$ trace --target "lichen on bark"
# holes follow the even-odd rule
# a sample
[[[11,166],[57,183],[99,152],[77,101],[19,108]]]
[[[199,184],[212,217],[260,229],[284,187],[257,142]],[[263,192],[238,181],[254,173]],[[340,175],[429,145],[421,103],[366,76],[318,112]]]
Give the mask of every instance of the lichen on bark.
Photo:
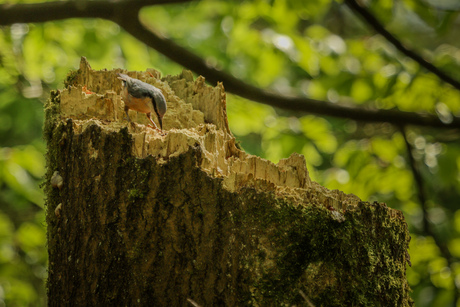
[[[44,133],[48,146],[46,183],[49,262],[48,292],[50,305],[139,305],[186,306],[188,297],[203,306],[273,306],[306,304],[306,300],[316,306],[412,306],[405,273],[408,256],[407,250],[410,237],[402,213],[383,204],[363,202],[355,196],[329,190],[310,180],[303,156],[295,154],[277,164],[248,154],[237,148],[226,118],[226,99],[223,86],[208,87],[201,76],[195,80],[190,72],[162,78],[157,71],[127,72],[132,76],[153,84],[162,90],[168,102],[168,111],[164,119],[165,136],[147,127],[145,115],[129,114],[135,123],[129,125],[123,119],[123,104],[119,96],[120,84],[116,77],[117,70],[94,71],[83,58],[80,69],[68,77],[65,90],[53,91],[45,109],[46,118]],[[49,182],[56,171],[64,183],[58,189]],[[95,94],[87,94],[83,87]]]

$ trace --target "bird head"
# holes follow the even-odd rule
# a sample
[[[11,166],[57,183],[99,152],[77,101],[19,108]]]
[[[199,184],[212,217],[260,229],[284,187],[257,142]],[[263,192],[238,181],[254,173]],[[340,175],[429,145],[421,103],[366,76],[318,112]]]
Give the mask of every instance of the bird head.
[[[125,74],[117,73],[118,77],[117,78],[122,81],[122,83],[123,87],[127,87],[131,82],[131,77],[129,77],[129,76]]]

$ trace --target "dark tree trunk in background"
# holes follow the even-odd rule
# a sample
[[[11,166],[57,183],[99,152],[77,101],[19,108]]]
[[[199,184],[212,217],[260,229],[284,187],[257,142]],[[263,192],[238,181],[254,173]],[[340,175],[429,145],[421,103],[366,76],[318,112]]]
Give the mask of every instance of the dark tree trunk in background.
[[[405,274],[409,236],[402,213],[383,204],[362,202],[355,196],[328,190],[310,181],[303,157],[296,154],[275,164],[247,154],[236,147],[226,119],[225,95],[222,85],[212,88],[205,85],[201,77],[195,81],[189,72],[160,79],[156,71],[128,73],[161,88],[168,102],[168,111],[164,119],[166,136],[144,126],[147,120],[143,114],[129,113],[134,124],[130,126],[123,119],[123,104],[118,96],[120,85],[113,71],[94,71],[83,58],[80,70],[68,76],[65,90],[53,92],[46,108],[45,138],[48,144],[48,167],[46,184],[49,261],[48,297],[50,306],[187,306],[187,298],[203,306],[287,305],[342,306],[412,306]]]

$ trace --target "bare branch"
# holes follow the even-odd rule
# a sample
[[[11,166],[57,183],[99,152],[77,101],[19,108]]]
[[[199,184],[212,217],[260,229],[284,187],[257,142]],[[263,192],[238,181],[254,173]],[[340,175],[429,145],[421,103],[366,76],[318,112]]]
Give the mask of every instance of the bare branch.
[[[436,67],[431,63],[422,58],[419,54],[409,49],[402,44],[402,42],[384,28],[384,26],[367,10],[362,6],[355,0],[345,0],[345,3],[355,12],[362,17],[363,20],[372,27],[373,27],[375,31],[381,35],[397,48],[401,52],[405,55],[411,58],[424,68],[433,73],[445,82],[450,84],[455,88],[460,90],[460,82],[456,80],[442,71]]]
[[[32,23],[61,20],[71,18],[101,18],[111,20],[119,14],[123,14],[125,10],[136,11],[145,6],[189,2],[192,0],[96,0],[94,1],[58,1],[37,3],[21,4],[4,4],[0,5],[0,25],[10,25],[14,23]]]
[[[338,105],[330,102],[317,100],[301,97],[293,97],[281,95],[267,91],[244,82],[226,73],[206,64],[203,58],[178,45],[170,39],[161,36],[155,33],[152,29],[148,29],[137,20],[129,19],[131,20],[119,20],[118,24],[135,37],[166,56],[172,60],[193,71],[198,74],[205,76],[208,81],[214,84],[221,81],[224,85],[227,91],[245,98],[279,108],[295,111],[299,111],[367,122],[389,122],[397,125],[404,124],[409,124],[423,126],[450,128],[460,127],[460,118],[454,118],[451,123],[444,123],[437,116],[430,114],[421,114],[409,112],[375,109],[367,109]]]
[[[450,268],[453,269],[453,266],[457,259],[453,257],[447,245],[440,239],[438,235],[434,230],[429,220],[428,213],[427,198],[425,190],[424,183],[422,176],[412,152],[413,148],[408,140],[405,127],[406,126],[402,125],[399,127],[405,142],[406,149],[410,167],[413,175],[417,192],[417,196],[422,210],[423,218],[423,232],[427,235],[432,237],[435,243],[438,247],[442,256],[446,259]],[[453,288],[455,289],[454,296],[454,305],[455,307],[460,295],[460,290],[456,285],[455,281],[453,281]]]
[[[452,122],[448,123],[443,122],[434,114],[422,114],[393,110],[367,109],[340,105],[325,101],[316,100],[303,97],[296,97],[280,95],[251,85],[229,74],[207,65],[204,59],[177,44],[171,40],[160,35],[140,22],[138,16],[138,12],[142,6],[157,4],[188,2],[184,0],[140,0],[136,1],[124,0],[111,0],[105,1],[99,0],[87,1],[82,5],[78,1],[52,2],[30,4],[0,5],[0,25],[7,25],[19,22],[41,22],[71,18],[102,18],[116,22],[129,33],[138,39],[179,64],[205,77],[211,83],[223,82],[227,91],[248,99],[275,107],[299,112],[299,111],[322,115],[344,118],[367,122],[387,122],[398,125],[407,124],[431,127],[448,128],[460,128],[460,118],[454,117]]]

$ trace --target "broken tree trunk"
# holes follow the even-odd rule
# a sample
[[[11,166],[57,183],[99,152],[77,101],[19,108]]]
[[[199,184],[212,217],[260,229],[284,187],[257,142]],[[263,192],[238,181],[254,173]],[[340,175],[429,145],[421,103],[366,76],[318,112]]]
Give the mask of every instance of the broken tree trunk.
[[[46,107],[45,137],[48,143],[46,184],[49,261],[48,296],[50,306],[81,305],[108,306],[186,306],[188,298],[202,306],[277,306],[281,305],[338,306],[412,306],[405,274],[409,236],[402,213],[383,204],[362,202],[356,196],[329,190],[310,180],[303,156],[296,154],[275,164],[239,150],[227,124],[225,92],[221,84],[213,88],[206,85],[202,76],[194,80],[191,72],[161,78],[157,71],[127,72],[131,76],[160,87],[166,98],[169,108],[164,118],[165,136],[145,126],[148,122],[144,114],[130,113],[133,125],[124,120],[123,104],[119,96],[121,85],[115,74],[122,70],[94,71],[83,57],[80,69],[67,77],[65,90],[53,91]]]

